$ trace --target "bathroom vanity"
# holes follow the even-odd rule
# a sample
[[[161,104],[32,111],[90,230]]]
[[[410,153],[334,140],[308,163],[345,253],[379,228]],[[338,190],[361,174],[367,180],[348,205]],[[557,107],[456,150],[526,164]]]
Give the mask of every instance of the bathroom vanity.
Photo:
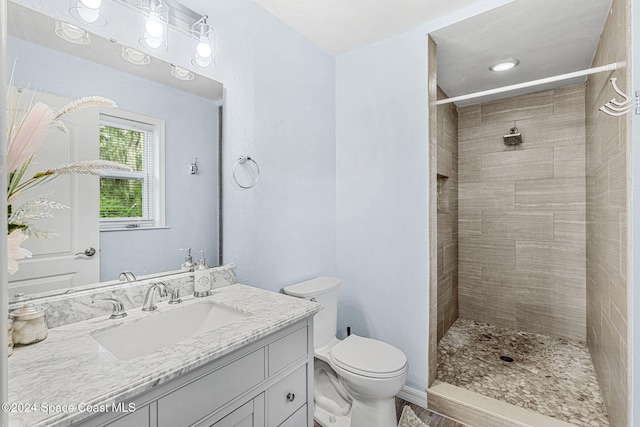
[[[322,308],[319,304],[239,284],[218,289],[208,298],[187,297],[182,304],[172,305],[160,301],[157,312],[143,312],[138,308],[130,310],[126,319],[113,320],[104,316],[53,328],[46,340],[34,345],[17,349],[9,359],[9,400],[14,406],[8,416],[11,427],[42,426],[175,427],[186,426],[278,426],[291,427],[312,426],[313,344],[313,316]],[[213,314],[187,338],[156,350],[143,336],[136,338],[132,329],[156,324],[160,326],[169,318],[182,319],[181,314],[197,312],[204,304],[240,312],[241,316],[228,323],[206,327]],[[171,339],[172,334],[185,332],[181,324],[176,328],[164,326],[151,335],[158,339]],[[120,353],[118,341],[103,341],[103,334],[119,334],[122,330],[123,347],[143,353]]]

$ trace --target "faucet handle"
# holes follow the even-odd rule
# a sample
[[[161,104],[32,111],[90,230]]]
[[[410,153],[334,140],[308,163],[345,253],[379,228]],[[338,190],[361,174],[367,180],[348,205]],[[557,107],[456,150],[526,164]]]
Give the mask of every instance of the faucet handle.
[[[113,298],[104,298],[102,299],[97,299],[92,301],[92,304],[105,302],[113,304],[113,311],[109,318],[112,319],[117,319],[122,318],[127,316],[127,314],[124,310],[124,306],[123,306],[122,302],[117,299]]]
[[[178,304],[182,302],[182,300],[180,296],[180,289],[188,284],[188,282],[185,282],[174,287],[171,293],[171,298],[169,302],[167,303],[172,304]]]

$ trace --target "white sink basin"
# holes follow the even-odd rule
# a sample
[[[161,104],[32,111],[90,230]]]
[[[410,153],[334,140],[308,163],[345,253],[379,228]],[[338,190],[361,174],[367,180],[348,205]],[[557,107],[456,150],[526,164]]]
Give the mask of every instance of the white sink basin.
[[[92,332],[91,336],[106,349],[121,360],[130,360],[140,356],[154,352],[164,347],[178,343],[195,335],[215,329],[248,316],[248,314],[210,302],[201,302],[166,311],[159,311],[148,317],[124,323],[113,328]]]

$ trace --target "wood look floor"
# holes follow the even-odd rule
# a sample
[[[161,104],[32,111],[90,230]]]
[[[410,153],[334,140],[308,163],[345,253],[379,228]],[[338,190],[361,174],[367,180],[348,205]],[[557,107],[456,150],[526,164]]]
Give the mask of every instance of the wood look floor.
[[[398,398],[396,398],[396,411],[398,420],[402,412],[404,405],[409,405],[416,415],[430,427],[467,427],[466,425],[462,424],[440,415]],[[314,427],[322,427],[321,425],[314,421]]]

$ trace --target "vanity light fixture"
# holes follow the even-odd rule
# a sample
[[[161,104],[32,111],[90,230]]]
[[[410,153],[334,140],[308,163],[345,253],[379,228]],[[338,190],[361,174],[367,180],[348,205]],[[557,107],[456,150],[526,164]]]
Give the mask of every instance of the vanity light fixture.
[[[140,6],[145,12],[145,19],[141,31],[142,35],[138,42],[144,47],[156,51],[166,51],[168,48],[167,38],[168,40],[168,17],[169,9],[166,4],[159,0],[147,0]]]
[[[69,11],[72,16],[85,24],[93,26],[103,26],[107,25],[106,12],[108,0],[70,0],[70,7]]]
[[[64,40],[71,43],[81,45],[85,45],[91,42],[89,35],[87,31],[74,25],[61,21],[55,20],[55,34]]]
[[[129,62],[135,65],[148,65],[151,61],[149,55],[145,53],[140,51],[123,45],[122,48],[122,57]]]
[[[195,51],[194,57],[191,61],[194,66],[201,68],[205,68],[211,66],[213,63],[213,31],[207,22],[208,16],[205,15],[192,26],[192,33],[198,41]]]
[[[510,70],[518,65],[520,61],[519,60],[514,58],[509,58],[511,59],[506,59],[498,62],[494,64],[489,67],[490,70],[498,72]]]
[[[177,79],[179,80],[186,81],[194,80],[195,76],[193,72],[184,68],[178,66],[174,64],[171,64],[171,75]]]

